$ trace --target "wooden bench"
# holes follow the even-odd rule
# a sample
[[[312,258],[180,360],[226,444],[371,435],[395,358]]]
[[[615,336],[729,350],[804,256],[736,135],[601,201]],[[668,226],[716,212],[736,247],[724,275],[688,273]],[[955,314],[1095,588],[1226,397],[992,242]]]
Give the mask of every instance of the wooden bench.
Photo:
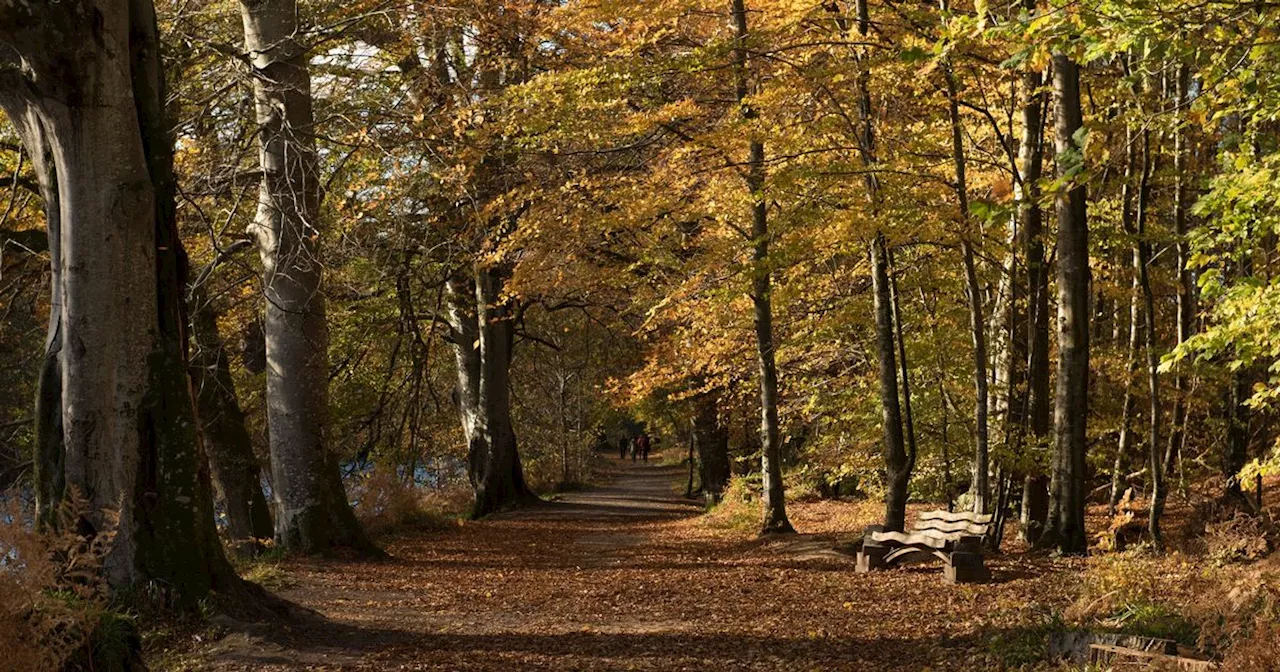
[[[992,525],[992,515],[963,512],[929,511],[921,514],[911,532],[886,532],[881,525],[868,526],[864,535],[863,546],[857,557],[857,571],[861,573],[893,566],[902,561],[932,555],[944,561],[944,578],[949,584],[985,581],[991,577],[983,562],[983,545]]]

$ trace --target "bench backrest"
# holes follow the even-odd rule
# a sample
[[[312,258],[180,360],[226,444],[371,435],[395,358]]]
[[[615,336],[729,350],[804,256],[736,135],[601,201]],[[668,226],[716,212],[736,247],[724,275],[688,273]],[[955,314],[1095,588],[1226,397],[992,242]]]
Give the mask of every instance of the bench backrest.
[[[913,532],[951,541],[955,541],[964,536],[972,536],[985,537],[988,533],[992,524],[993,516],[989,514],[978,514],[970,512],[950,512],[938,510],[921,513],[914,526]]]

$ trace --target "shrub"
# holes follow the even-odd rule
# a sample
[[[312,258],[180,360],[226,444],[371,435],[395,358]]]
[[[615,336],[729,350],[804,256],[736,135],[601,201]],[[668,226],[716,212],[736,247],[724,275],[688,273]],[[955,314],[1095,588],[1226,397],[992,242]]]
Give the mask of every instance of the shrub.
[[[1271,538],[1274,532],[1271,526],[1260,517],[1238,514],[1227,520],[1207,525],[1204,541],[1209,558],[1219,564],[1237,561],[1253,561],[1264,557],[1272,548]]]
[[[1140,550],[1092,557],[1082,577],[1080,594],[1064,615],[1070,620],[1116,632],[1171,639],[1187,644],[1193,644],[1197,638],[1197,626],[1185,611],[1185,605],[1194,604],[1194,597],[1205,585],[1198,565],[1187,557],[1176,553],[1165,556],[1149,556]]]
[[[760,481],[758,475],[754,480],[748,477],[734,476],[730,480],[718,504],[713,507],[704,518],[704,523],[712,527],[740,531],[753,530],[762,521],[759,500]]]
[[[451,527],[457,524],[459,518],[471,505],[471,493],[467,488],[451,487],[436,489],[423,489],[401,478],[391,469],[379,467],[362,483],[356,507],[356,513],[368,533],[372,535],[386,534],[404,528],[430,529]]]
[[[15,497],[8,498],[9,504],[0,514],[0,650],[9,669],[40,671],[63,669],[72,659],[97,660],[99,651],[114,654],[120,630],[132,630],[132,624],[110,610],[107,601],[107,589],[100,570],[114,534],[114,525],[90,538],[76,534],[76,523],[89,508],[88,501],[74,492],[57,513],[56,533],[36,532]]]

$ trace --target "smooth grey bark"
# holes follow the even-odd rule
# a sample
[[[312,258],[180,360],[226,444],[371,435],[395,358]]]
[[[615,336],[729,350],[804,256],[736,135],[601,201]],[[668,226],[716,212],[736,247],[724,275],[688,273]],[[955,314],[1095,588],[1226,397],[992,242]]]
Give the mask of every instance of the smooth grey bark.
[[[885,463],[887,475],[886,509],[884,527],[890,531],[902,531],[905,525],[907,490],[912,466],[904,442],[901,408],[899,400],[892,313],[892,299],[890,293],[886,243],[883,234],[877,234],[871,244],[871,259],[876,325]]]
[[[1173,169],[1174,175],[1173,218],[1176,237],[1177,291],[1177,344],[1181,345],[1193,335],[1196,309],[1195,280],[1193,272],[1188,268],[1190,255],[1188,207],[1190,198],[1186,173],[1190,167],[1187,132],[1181,122],[1174,127]],[[1186,433],[1188,383],[1186,375],[1179,366],[1174,373],[1174,406],[1172,412],[1169,441],[1164,458],[1164,471],[1167,478],[1172,476],[1175,463],[1183,451]],[[1181,105],[1187,100],[1190,74],[1188,66],[1180,65],[1177,70],[1175,85],[1175,103]]]
[[[265,311],[265,338],[267,358],[267,407],[277,543],[290,552],[323,553],[339,545],[366,553],[379,553],[362,531],[343,489],[337,458],[328,445],[328,337],[318,240],[321,229],[318,213],[321,195],[314,138],[312,103],[306,48],[296,40],[299,29],[297,0],[242,0],[240,4],[246,49],[252,63],[261,179],[257,212],[249,232],[256,238],[264,269]]]
[[[762,141],[753,138],[749,143],[749,153],[746,180],[752,201],[752,237],[753,247],[752,294],[757,360],[760,376],[763,506],[762,534],[791,533],[795,531],[786,515],[784,487],[782,483],[780,437],[778,411],[778,381],[773,324],[771,272],[768,266],[770,237],[764,193],[765,173],[765,151]],[[757,115],[747,102],[749,91],[746,40],[748,36],[747,13],[743,0],[732,0],[732,14],[736,38],[733,53],[736,98],[743,118],[751,122]]]
[[[1043,217],[1039,203],[1041,196],[1040,180],[1042,175],[1045,94],[1041,91],[1043,79],[1039,71],[1030,68],[1023,76],[1022,136],[1019,149],[1020,174],[1018,200],[1018,213],[1024,250],[1027,291],[1027,422],[1033,444],[1038,447],[1045,444],[1050,430],[1049,302],[1048,266],[1045,251]],[[1024,478],[1020,523],[1020,533],[1024,541],[1035,544],[1043,530],[1048,513],[1048,477],[1042,473],[1031,473]],[[1024,6],[1032,16],[1036,13],[1036,0],[1026,0]]]
[[[1112,467],[1109,509],[1113,515],[1123,495],[1125,470],[1132,454],[1133,438],[1133,416],[1135,412],[1134,377],[1139,364],[1138,355],[1143,315],[1140,302],[1140,278],[1142,262],[1136,241],[1131,253],[1131,286],[1129,300],[1129,322],[1123,397],[1119,433],[1116,454]],[[1126,135],[1126,164],[1122,189],[1122,227],[1127,234],[1136,238],[1138,234],[1134,224],[1133,195],[1133,175],[1136,169],[1137,157],[1136,146],[1131,132]]]
[[[60,208],[55,161],[51,139],[36,107],[21,96],[0,89],[0,109],[5,110],[31,160],[43,206],[50,259],[50,307],[44,353],[37,382],[34,404],[34,435],[33,458],[36,502],[36,519],[42,527],[54,522],[57,507],[64,494],[64,460],[61,349],[61,286]]]
[[[504,269],[476,265],[468,273],[456,272],[447,279],[446,286],[450,332],[449,341],[455,356],[457,381],[455,396],[468,452],[468,473],[475,495],[472,517],[476,518],[539,501],[525,483],[510,411],[510,367],[514,343],[514,318],[509,301],[502,296]]]
[[[1151,244],[1148,236],[1147,223],[1150,206],[1151,177],[1155,162],[1152,156],[1149,130],[1142,131],[1142,164],[1136,216],[1138,238],[1136,248],[1136,259],[1145,323],[1145,343],[1149,400],[1148,462],[1151,487],[1151,501],[1148,518],[1148,532],[1157,551],[1163,550],[1163,541],[1160,524],[1166,497],[1164,478],[1164,457],[1161,445],[1162,415],[1160,396],[1158,334],[1155,318],[1154,293],[1149,270],[1152,260]]]
[[[887,242],[882,230],[877,229],[870,243],[870,255],[882,418],[883,445],[886,473],[886,485],[884,530],[899,531],[904,530],[908,488],[914,460],[908,452],[904,437],[902,408],[900,404],[895,346],[895,327]],[[858,150],[867,171],[864,179],[869,203],[874,215],[879,203],[879,183],[873,169],[877,162],[869,73],[864,55],[858,51],[857,59],[860,69],[855,81],[858,100]],[[870,21],[867,0],[855,0],[855,26],[859,39],[866,40],[870,35]]]
[[[897,279],[898,272],[894,255],[889,251],[889,287],[895,338],[897,343],[897,358],[899,371],[901,378],[901,405],[905,435],[906,449],[908,457],[909,470],[914,466],[918,450],[912,407],[912,397],[909,373],[909,367],[905,344]],[[945,469],[949,473],[949,463]]]
[[[165,118],[163,82],[154,9],[149,0],[99,0],[89,5],[84,1],[0,6],[0,44],[22,57],[24,71],[0,68],[0,89],[33,105],[43,124],[57,176],[60,319],[61,398],[66,484],[87,501],[79,526],[93,534],[111,529],[114,536],[103,570],[108,581],[116,590],[141,585],[162,586],[173,604],[193,606],[211,590],[241,586],[224,557],[213,527],[207,475],[194,429],[194,410],[186,373],[182,293],[185,259],[175,225],[171,140]]]
[[[446,280],[447,316],[449,327],[449,342],[455,358],[457,380],[454,394],[468,451],[468,475],[474,489],[476,482],[476,476],[480,470],[477,459],[484,453],[475,440],[479,433],[478,426],[480,414],[479,395],[481,359],[478,344],[479,339],[475,282],[474,275],[470,273],[454,273]]]
[[[252,553],[258,549],[262,540],[271,539],[274,532],[272,517],[262,487],[261,471],[234,385],[229,364],[229,357],[217,325],[218,313],[208,300],[202,287],[195,287],[190,294],[192,347],[191,356],[192,381],[196,392],[200,434],[207,453],[215,493],[222,500],[227,519],[227,534],[233,548],[241,553]]]
[[[1053,471],[1049,517],[1045,539],[1054,542],[1064,554],[1086,553],[1087,542],[1084,522],[1089,374],[1089,279],[1087,210],[1085,188],[1076,178],[1084,160],[1075,138],[1082,127],[1079,68],[1065,53],[1055,52],[1052,57],[1055,118],[1055,145],[1058,178],[1070,184],[1058,194],[1056,204],[1058,227],[1058,313],[1059,357],[1055,402],[1055,463]]]

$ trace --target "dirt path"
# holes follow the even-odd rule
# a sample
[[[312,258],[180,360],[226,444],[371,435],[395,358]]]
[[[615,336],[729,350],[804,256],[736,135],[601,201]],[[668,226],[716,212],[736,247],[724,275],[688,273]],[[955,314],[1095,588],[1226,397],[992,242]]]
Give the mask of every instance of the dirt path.
[[[1029,615],[1008,606],[1045,592],[1053,576],[1008,560],[998,565],[995,586],[943,586],[936,567],[863,575],[854,574],[852,559],[832,551],[832,537],[796,537],[770,542],[755,541],[740,532],[712,528],[697,516],[702,509],[676,495],[681,468],[613,462],[616,477],[605,487],[567,495],[548,506],[442,531],[423,531],[389,541],[393,560],[385,562],[299,561],[287,567],[292,584],[279,593],[326,616],[327,621],[235,632],[204,651],[199,670],[505,670],[936,669],[983,670],[991,638]],[[815,506],[797,513],[800,529],[818,529],[833,510]]]

